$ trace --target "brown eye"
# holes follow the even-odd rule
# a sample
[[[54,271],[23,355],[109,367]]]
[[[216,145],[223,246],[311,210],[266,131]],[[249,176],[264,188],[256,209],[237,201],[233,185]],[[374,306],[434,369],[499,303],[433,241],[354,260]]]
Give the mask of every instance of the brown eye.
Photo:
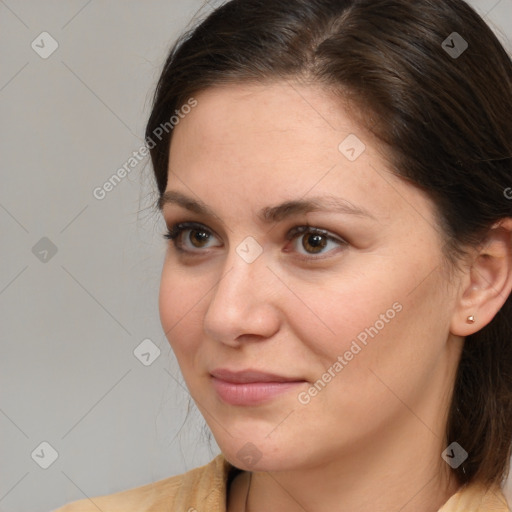
[[[326,236],[318,234],[308,234],[302,238],[302,245],[304,249],[308,252],[317,253],[322,251],[327,245],[328,241]]]
[[[197,230],[187,230],[191,232],[190,233],[188,238],[194,247],[198,248],[202,248],[205,243],[209,241],[210,235],[207,231],[203,230],[199,230],[195,229]]]
[[[177,223],[164,235],[164,238],[171,240],[177,250],[181,252],[198,253],[203,253],[202,249],[219,246],[223,244],[211,245],[207,245],[211,240],[215,240],[215,235],[208,229],[199,224],[191,222]]]
[[[349,245],[346,241],[341,238],[336,236],[325,230],[308,226],[297,226],[290,231],[287,235],[287,239],[294,241],[295,251],[299,253],[300,259],[309,260],[322,259],[311,256],[317,254],[322,255],[332,253],[333,249]],[[301,244],[296,244],[299,239],[301,240]]]

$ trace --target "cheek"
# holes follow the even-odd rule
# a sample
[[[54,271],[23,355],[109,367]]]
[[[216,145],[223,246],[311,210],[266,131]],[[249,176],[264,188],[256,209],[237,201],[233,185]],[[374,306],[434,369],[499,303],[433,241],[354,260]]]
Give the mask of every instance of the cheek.
[[[195,284],[188,279],[184,273],[180,272],[166,263],[162,272],[159,294],[159,314],[163,330],[180,364],[183,356],[195,353],[200,339],[196,334],[198,327],[202,325],[201,314],[202,303],[201,298],[206,300],[204,287],[197,290],[197,281]]]
[[[424,371],[425,365],[438,356],[444,342],[446,325],[436,312],[442,310],[444,315],[449,308],[443,291],[441,271],[434,272],[423,282],[417,271],[417,267],[428,269],[435,266],[424,264],[405,252],[402,258],[391,258],[383,255],[359,256],[358,265],[366,271],[349,271],[354,268],[347,259],[343,277],[324,278],[319,288],[296,281],[291,287],[305,303],[289,300],[290,308],[285,315],[292,323],[292,327],[296,334],[320,363],[315,369],[319,374],[337,361],[339,356],[345,356],[351,371],[351,385],[358,386],[361,380],[367,382],[369,369],[385,369],[386,373],[403,372],[405,363],[411,372]]]
[[[404,279],[390,279],[386,282],[387,271],[382,268],[382,263],[373,266],[367,265],[365,273],[348,270],[349,262],[345,271],[336,276],[324,277],[320,285],[306,284],[297,281],[290,286],[304,302],[290,299],[289,304],[294,304],[295,311],[289,310],[286,315],[302,333],[304,340],[314,352],[333,358],[349,350],[352,341],[358,339],[361,345],[377,331],[383,333],[389,329],[389,325],[396,322],[403,308],[401,304],[402,294],[396,284]]]
[[[449,303],[443,291],[443,277],[441,271],[433,271],[424,282],[419,276],[413,259],[403,260],[400,265],[391,264],[386,268],[384,258],[379,265],[368,265],[366,275],[346,275],[342,281],[332,281],[319,292],[309,296],[310,300],[308,304],[334,333],[327,331],[320,321],[315,322],[315,329],[310,327],[303,330],[303,341],[315,355],[320,364],[315,378],[324,380],[323,375],[330,382],[318,403],[324,400],[327,407],[347,406],[358,412],[362,421],[371,409],[385,410],[391,405],[396,406],[396,399],[390,389],[394,390],[399,396],[414,398],[426,388],[442,353],[446,338]],[[337,376],[331,379],[325,372],[329,370]],[[420,268],[430,268],[426,264]]]

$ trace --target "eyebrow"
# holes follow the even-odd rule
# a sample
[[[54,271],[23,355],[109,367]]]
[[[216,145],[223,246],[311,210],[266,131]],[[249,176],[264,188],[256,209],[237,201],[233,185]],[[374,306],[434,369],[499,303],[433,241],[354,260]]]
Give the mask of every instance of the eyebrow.
[[[365,217],[376,220],[375,216],[365,209],[354,205],[347,200],[336,196],[329,195],[325,196],[312,197],[305,200],[301,199],[293,200],[289,200],[275,206],[263,208],[258,214],[257,218],[264,224],[268,224],[280,222],[292,216],[307,213],[320,211],[341,213]],[[175,204],[192,212],[206,216],[219,217],[204,202],[189,197],[182,193],[177,191],[167,191],[162,194],[158,201],[158,209],[163,210],[164,206],[168,204]]]

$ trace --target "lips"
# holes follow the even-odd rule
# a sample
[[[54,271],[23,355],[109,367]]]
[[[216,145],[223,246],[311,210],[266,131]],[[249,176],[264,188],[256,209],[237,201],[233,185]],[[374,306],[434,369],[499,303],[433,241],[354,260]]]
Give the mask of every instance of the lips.
[[[287,377],[277,374],[253,370],[231,371],[227,369],[216,369],[211,372],[212,376],[227,382],[234,383],[245,383],[268,382],[274,382],[278,383],[287,382],[304,382],[304,379],[293,377]]]
[[[233,371],[225,369],[216,369],[211,372],[211,379],[212,385],[218,396],[222,401],[228,404],[238,406],[253,406],[268,402],[304,384],[306,381],[296,377],[288,377],[276,374],[254,370]]]

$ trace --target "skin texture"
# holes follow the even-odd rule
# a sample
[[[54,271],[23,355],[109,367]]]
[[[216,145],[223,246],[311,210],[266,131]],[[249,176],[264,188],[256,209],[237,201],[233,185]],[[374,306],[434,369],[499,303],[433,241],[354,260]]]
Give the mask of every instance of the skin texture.
[[[449,274],[441,250],[443,245],[432,202],[423,192],[390,172],[385,153],[372,136],[352,120],[340,101],[318,86],[279,82],[266,85],[239,84],[212,88],[195,95],[199,105],[176,126],[171,145],[167,191],[177,191],[207,204],[215,216],[202,215],[168,202],[162,210],[168,228],[179,222],[198,221],[205,229],[184,231],[179,240],[188,253],[179,253],[170,240],[163,267],[160,294],[160,319],[192,396],[229,462],[253,473],[248,510],[315,511],[327,510],[424,512],[437,510],[459,488],[441,454],[448,444],[444,436],[448,408],[464,337],[489,322],[510,292],[510,222],[486,241],[487,258],[479,258],[476,252],[465,269]],[[308,381],[291,391],[256,406],[236,406],[223,403],[212,386],[209,371],[221,367],[236,370],[251,368]],[[267,225],[257,219],[259,210],[288,200],[334,195],[368,211],[374,218],[335,212],[309,212]],[[306,392],[348,350],[356,337],[384,316],[387,320],[352,359],[306,404],[299,402],[298,391]],[[345,243],[330,242],[317,254],[311,246],[311,233],[300,234],[288,241],[285,236],[293,227],[307,225],[325,230]],[[350,134],[355,134],[367,148],[352,162],[337,147]],[[264,250],[252,263],[245,262],[236,249],[250,235]],[[233,483],[229,511],[241,510],[247,480],[245,472]],[[259,460],[250,464],[236,454],[248,442]],[[476,324],[468,325],[465,318],[472,313],[478,317]],[[385,315],[395,304],[395,316]]]

